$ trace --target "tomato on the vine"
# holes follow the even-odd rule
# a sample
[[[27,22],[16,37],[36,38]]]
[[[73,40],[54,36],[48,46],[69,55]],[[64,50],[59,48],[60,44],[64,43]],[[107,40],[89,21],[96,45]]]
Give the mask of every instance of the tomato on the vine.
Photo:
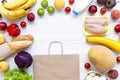
[[[106,12],[106,8],[101,8],[100,11],[101,14],[105,14]]]
[[[74,0],[69,0],[69,3],[72,4],[76,1]]]

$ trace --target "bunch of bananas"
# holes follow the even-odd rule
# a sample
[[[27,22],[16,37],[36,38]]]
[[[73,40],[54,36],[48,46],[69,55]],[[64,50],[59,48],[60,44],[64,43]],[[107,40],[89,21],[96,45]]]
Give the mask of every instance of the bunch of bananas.
[[[0,13],[4,15],[6,17],[10,19],[17,19],[21,18],[25,16],[30,12],[30,8],[36,3],[36,0],[17,0],[9,2],[8,2],[5,0],[3,0],[2,3],[2,5],[0,5]]]

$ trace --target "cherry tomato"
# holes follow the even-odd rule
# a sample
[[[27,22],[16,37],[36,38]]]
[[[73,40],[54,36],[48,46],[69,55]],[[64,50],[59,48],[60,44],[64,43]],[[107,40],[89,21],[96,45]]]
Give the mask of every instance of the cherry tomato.
[[[74,0],[69,0],[69,3],[72,4],[76,1]]]
[[[65,10],[66,13],[70,13],[71,9],[70,7],[66,7]]]
[[[24,21],[23,21],[20,23],[21,27],[25,27],[26,26],[26,22]]]
[[[87,70],[88,69],[91,67],[90,63],[85,63],[84,66]]]
[[[120,62],[120,57],[119,55],[116,59],[117,62]]]
[[[117,24],[117,26],[116,24],[114,28],[115,32],[118,32],[116,33],[120,32],[120,24]]]
[[[101,14],[105,14],[106,12],[106,8],[101,8],[100,11]]]

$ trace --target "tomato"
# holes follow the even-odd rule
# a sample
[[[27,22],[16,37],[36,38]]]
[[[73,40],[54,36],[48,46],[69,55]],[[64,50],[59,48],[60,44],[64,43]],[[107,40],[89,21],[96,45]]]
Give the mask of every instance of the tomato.
[[[116,59],[117,62],[120,62],[120,57],[119,55]]]
[[[66,13],[70,13],[71,9],[70,7],[66,7],[65,10]]]
[[[18,36],[19,35],[21,31],[17,24],[13,23],[11,24],[7,27],[7,31],[9,35],[15,37],[13,36]]]
[[[72,4],[76,1],[74,0],[69,0],[69,3]]]
[[[88,69],[91,67],[90,63],[85,63],[84,66],[87,70]]]
[[[114,28],[115,32],[118,32],[116,33],[120,32],[120,24],[117,24],[117,26],[116,24]]]
[[[24,21],[23,21],[20,23],[21,27],[25,27],[26,26],[26,22]]]
[[[101,8],[100,11],[101,14],[105,14],[106,12],[106,8]]]

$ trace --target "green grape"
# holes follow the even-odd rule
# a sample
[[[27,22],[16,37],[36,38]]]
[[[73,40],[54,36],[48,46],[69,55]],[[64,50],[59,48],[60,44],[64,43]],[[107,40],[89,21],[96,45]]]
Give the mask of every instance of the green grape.
[[[48,6],[48,1],[47,0],[43,0],[41,3],[41,6],[45,8]]]
[[[41,16],[45,15],[43,14],[45,13],[43,8],[39,8],[37,11],[37,14]]]
[[[48,6],[47,10],[50,14],[54,13],[55,10],[53,6]]]

